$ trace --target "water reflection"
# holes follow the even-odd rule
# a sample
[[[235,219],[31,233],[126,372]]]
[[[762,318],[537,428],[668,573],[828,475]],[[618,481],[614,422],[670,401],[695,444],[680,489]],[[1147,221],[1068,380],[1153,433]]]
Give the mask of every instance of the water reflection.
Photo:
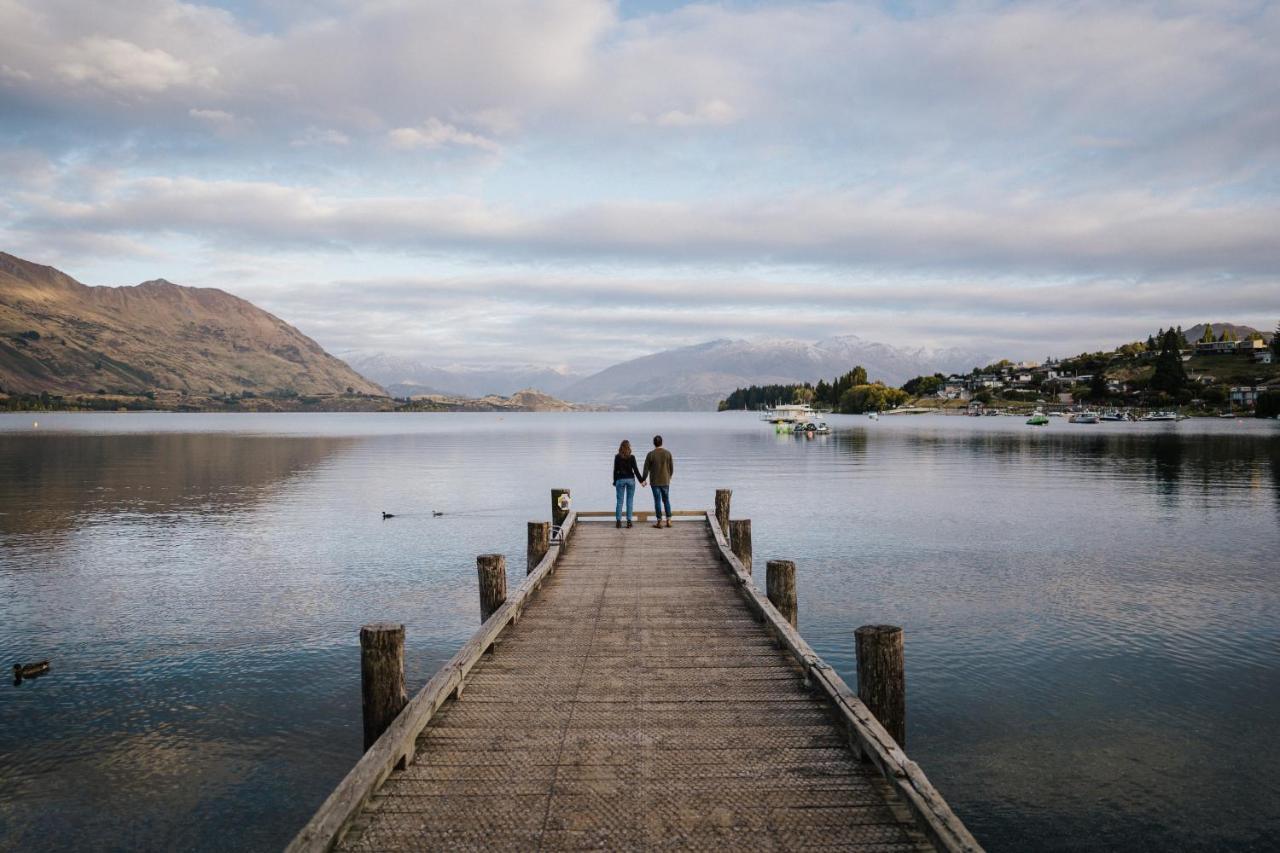
[[[350,445],[355,439],[318,437],[286,439],[215,434],[143,434],[139,435],[7,434],[0,443],[0,533],[15,534],[66,531],[84,522],[85,516],[97,513],[138,513],[153,516],[199,512],[229,512],[265,498],[282,482],[319,464]]]

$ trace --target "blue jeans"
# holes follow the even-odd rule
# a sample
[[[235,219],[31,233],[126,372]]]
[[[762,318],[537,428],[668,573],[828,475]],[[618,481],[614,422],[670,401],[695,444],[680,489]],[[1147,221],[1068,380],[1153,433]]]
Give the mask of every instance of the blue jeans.
[[[665,513],[668,520],[671,518],[671,506],[669,493],[670,485],[652,485],[651,487],[653,494],[655,509],[655,516],[660,520],[663,516],[663,507],[665,504]]]
[[[628,522],[632,521],[633,506],[636,483],[635,478],[623,478],[615,481],[616,499],[615,517],[616,521],[621,521],[625,494],[626,518]]]

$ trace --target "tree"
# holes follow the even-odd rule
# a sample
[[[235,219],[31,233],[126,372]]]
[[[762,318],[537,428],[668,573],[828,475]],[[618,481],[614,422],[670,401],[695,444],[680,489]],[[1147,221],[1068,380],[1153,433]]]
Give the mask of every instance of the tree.
[[[1274,357],[1278,360],[1280,360],[1280,322],[1278,322],[1275,332],[1273,334],[1271,342],[1271,347]]]
[[[939,373],[929,376],[918,376],[908,381],[902,386],[902,390],[913,397],[922,397],[936,394],[942,387],[945,381],[945,377]]]
[[[1204,331],[1200,339],[1200,343],[1210,343],[1215,341],[1213,328],[1210,323],[1206,323],[1205,326]]]
[[[1106,378],[1105,371],[1100,368],[1093,373],[1090,384],[1089,391],[1089,395],[1090,399],[1096,402],[1104,401],[1109,395]]]
[[[1180,341],[1185,340],[1178,331],[1168,330],[1160,342],[1160,352],[1156,360],[1154,373],[1149,383],[1151,391],[1175,394],[1184,389],[1188,380],[1181,358],[1180,349]]]

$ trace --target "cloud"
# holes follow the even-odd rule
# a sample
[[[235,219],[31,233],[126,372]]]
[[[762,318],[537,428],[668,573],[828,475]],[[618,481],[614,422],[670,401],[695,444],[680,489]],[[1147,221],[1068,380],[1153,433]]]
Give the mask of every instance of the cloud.
[[[494,153],[500,152],[500,146],[494,141],[474,133],[463,130],[432,117],[419,126],[399,128],[389,131],[388,140],[392,147],[403,150],[409,150],[421,148],[434,149],[457,146],[474,148]]]
[[[351,138],[346,134],[333,128],[323,129],[314,127],[309,127],[298,136],[290,141],[291,147],[302,148],[316,146],[348,146],[351,142]]]
[[[154,178],[117,181],[92,202],[63,202],[27,196],[24,227],[96,229],[131,232],[161,231],[263,245],[307,245],[414,251],[456,249],[492,259],[605,257],[632,262],[763,262],[892,268],[1080,274],[1105,270],[1138,274],[1172,270],[1240,274],[1280,270],[1280,205],[1270,203],[1207,204],[1193,197],[1165,198],[1145,192],[1087,193],[1072,197],[988,197],[915,202],[891,193],[811,192],[720,200],[596,203],[561,212],[528,213],[465,196],[331,196],[314,189],[267,182]],[[453,133],[441,132],[430,144],[447,145]]]
[[[683,127],[701,125],[724,125],[733,122],[737,114],[731,105],[721,99],[712,99],[701,104],[691,112],[686,112],[678,110],[670,110],[660,115],[655,119],[655,123],[661,126],[672,127]]]
[[[222,110],[210,109],[193,109],[188,110],[188,114],[191,118],[214,125],[227,125],[235,122],[236,118],[233,114]]]
[[[146,49],[124,40],[94,36],[80,41],[56,67],[57,74],[76,85],[95,85],[115,93],[132,93],[151,94],[177,87],[206,86],[218,77],[217,69],[212,67],[195,67],[161,49]]]

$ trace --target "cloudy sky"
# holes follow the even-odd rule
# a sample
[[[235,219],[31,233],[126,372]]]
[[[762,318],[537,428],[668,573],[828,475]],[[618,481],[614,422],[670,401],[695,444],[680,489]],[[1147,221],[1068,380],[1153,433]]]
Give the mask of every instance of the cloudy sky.
[[[277,313],[331,349],[418,354],[435,363],[552,363],[586,370],[658,349],[720,337],[820,337],[850,333],[895,344],[969,347],[1021,357],[1071,353],[1129,339],[1160,325],[1223,319],[1274,328],[1280,302],[1280,4],[1261,2],[847,2],[616,0],[235,0],[204,4],[155,0],[0,0],[0,249],[57,266],[89,284],[129,284],[154,277],[227,289]]]

